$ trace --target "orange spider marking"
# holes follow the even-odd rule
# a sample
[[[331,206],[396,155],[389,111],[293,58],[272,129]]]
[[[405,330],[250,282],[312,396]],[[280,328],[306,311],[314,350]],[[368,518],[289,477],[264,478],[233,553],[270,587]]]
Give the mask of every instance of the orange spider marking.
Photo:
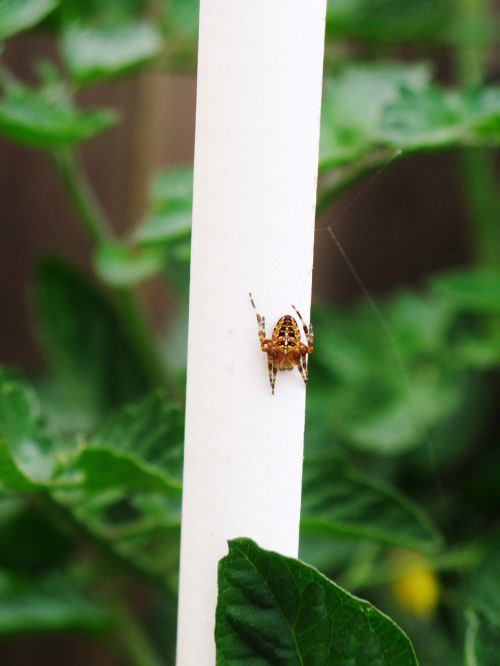
[[[250,300],[256,314],[261,351],[267,353],[268,359],[268,371],[273,395],[274,393],[277,370],[292,370],[296,365],[305,384],[308,382],[307,355],[314,351],[313,343],[314,335],[312,324],[308,327],[297,308],[292,305],[302,325],[308,345],[302,343],[300,330],[296,320],[290,315],[286,315],[280,318],[274,328],[271,339],[265,339],[265,318],[259,314],[255,305],[252,294],[250,293]]]

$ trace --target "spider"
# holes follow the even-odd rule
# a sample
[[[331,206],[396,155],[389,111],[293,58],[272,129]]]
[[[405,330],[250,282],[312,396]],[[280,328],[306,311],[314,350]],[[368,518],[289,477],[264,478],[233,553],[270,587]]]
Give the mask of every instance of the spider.
[[[250,293],[250,300],[256,314],[261,351],[267,353],[269,377],[273,396],[275,387],[276,376],[278,370],[292,370],[295,364],[298,368],[306,386],[308,381],[307,360],[307,355],[312,353],[314,349],[313,344],[314,333],[312,324],[308,327],[296,307],[292,305],[303,327],[308,345],[301,343],[301,336],[298,324],[294,317],[287,315],[281,317],[275,325],[271,339],[265,339],[265,317],[259,314],[255,305],[252,294]]]

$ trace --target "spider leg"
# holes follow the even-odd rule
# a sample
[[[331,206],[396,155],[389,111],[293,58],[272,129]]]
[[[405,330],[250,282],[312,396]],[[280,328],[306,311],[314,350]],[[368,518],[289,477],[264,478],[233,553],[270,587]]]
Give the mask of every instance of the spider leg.
[[[293,305],[292,306],[296,312],[303,327],[304,331],[308,344],[309,350],[308,348],[308,353],[312,353],[313,349],[313,344],[314,334],[312,324],[308,327],[298,309]]]
[[[272,392],[273,396],[274,394],[276,377],[277,371],[277,367],[274,363],[274,361],[272,358],[271,354],[268,354],[268,365],[269,379],[271,384]]]
[[[249,293],[250,300],[253,307],[255,311],[258,325],[259,339],[261,343],[261,348],[264,343],[265,339],[265,317],[260,315],[258,312],[251,293]]]
[[[306,386],[308,382],[308,372],[306,362],[306,356],[304,355],[302,356],[301,356],[298,362],[297,367]]]

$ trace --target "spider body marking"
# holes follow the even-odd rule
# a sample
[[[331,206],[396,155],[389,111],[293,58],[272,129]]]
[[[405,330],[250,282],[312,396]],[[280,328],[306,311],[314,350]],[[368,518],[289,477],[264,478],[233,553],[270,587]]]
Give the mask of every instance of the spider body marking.
[[[314,336],[312,324],[308,327],[297,308],[292,305],[302,325],[307,342],[307,345],[302,342],[299,326],[295,318],[290,315],[285,315],[279,319],[274,328],[271,339],[267,339],[265,335],[265,318],[259,314],[255,305],[252,294],[250,293],[250,300],[256,314],[261,351],[267,353],[269,377],[273,394],[274,394],[277,370],[292,370],[296,365],[306,385],[308,381],[307,356],[314,351],[313,342]]]

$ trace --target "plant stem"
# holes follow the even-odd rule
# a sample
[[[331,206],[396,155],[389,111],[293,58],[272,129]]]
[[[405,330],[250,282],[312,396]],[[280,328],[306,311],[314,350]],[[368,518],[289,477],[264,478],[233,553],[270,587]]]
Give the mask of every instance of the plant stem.
[[[98,244],[110,240],[113,235],[105,215],[100,206],[86,177],[82,167],[78,162],[74,153],[67,150],[51,151],[51,158],[58,174],[67,192],[77,214],[87,234],[94,244]]]
[[[395,561],[375,562],[368,565],[364,564],[358,569],[349,572],[349,576],[341,582],[352,592],[364,587],[389,584],[401,578],[407,570],[407,563]],[[483,555],[481,549],[473,544],[461,548],[434,556],[430,556],[425,560],[429,569],[435,573],[449,571],[467,571],[475,568]]]
[[[94,245],[98,246],[104,243],[113,241],[113,232],[104,212],[96,198],[82,166],[78,161],[75,153],[69,150],[55,150],[50,153],[52,161],[72,203],[83,228]],[[112,291],[116,310],[125,332],[133,344],[144,371],[153,387],[165,389],[171,398],[175,398],[175,392],[165,372],[163,362],[134,292],[131,288],[114,288]]]
[[[467,186],[466,197],[471,218],[475,231],[476,254],[480,263],[488,265],[500,265],[500,202],[491,183],[494,170],[492,153],[482,149],[464,151],[462,157],[462,170]],[[478,44],[466,43],[458,47],[456,54],[456,60],[459,80],[462,87],[468,88],[480,85],[483,81],[485,62],[488,44],[484,44],[484,48],[479,48]],[[460,0],[457,4],[458,19],[464,25],[473,25],[480,21],[487,25],[489,14],[489,0]]]
[[[136,619],[130,614],[124,614],[119,629],[120,629],[119,642],[120,651],[131,666],[161,666],[162,663],[154,652],[150,643]]]
[[[153,386],[165,389],[171,399],[175,399],[175,390],[164,370],[163,361],[153,340],[134,292],[130,289],[124,288],[115,288],[114,294],[117,311],[126,328],[126,332],[133,344],[144,369]]]

